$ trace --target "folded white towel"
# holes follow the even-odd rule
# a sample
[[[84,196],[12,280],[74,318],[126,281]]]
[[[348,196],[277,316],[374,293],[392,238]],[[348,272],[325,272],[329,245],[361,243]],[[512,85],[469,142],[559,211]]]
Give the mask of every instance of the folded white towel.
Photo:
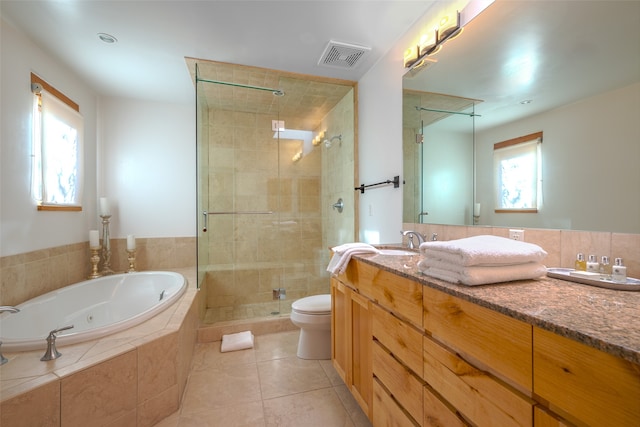
[[[455,264],[451,264],[440,260],[436,261],[428,259],[423,259],[417,263],[419,271],[428,276],[448,281],[454,283],[459,283],[470,286],[505,282],[519,280],[535,279],[546,275],[546,268],[542,263],[535,262],[498,266],[462,266]]]
[[[343,274],[353,254],[378,253],[380,251],[371,245],[364,243],[348,243],[332,248],[333,255],[326,270],[333,274]]]
[[[430,241],[420,244],[420,251],[428,258],[438,258],[454,264],[469,266],[479,265],[488,266],[496,266],[516,264],[531,262],[541,262],[548,253],[535,244],[489,235],[482,235],[449,241]]]
[[[254,342],[254,337],[250,330],[238,333],[225,335],[222,336],[221,350],[220,348],[220,352],[228,352],[240,350],[253,348]]]

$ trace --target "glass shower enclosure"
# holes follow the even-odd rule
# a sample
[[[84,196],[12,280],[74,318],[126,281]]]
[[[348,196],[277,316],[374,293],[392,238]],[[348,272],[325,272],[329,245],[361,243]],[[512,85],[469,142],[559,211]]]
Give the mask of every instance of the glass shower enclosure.
[[[274,71],[230,64],[194,60],[189,63],[196,83],[198,219],[198,284],[206,293],[206,310],[204,324],[287,315],[294,300],[305,296],[329,292],[329,276],[325,269],[330,257],[329,247],[355,239],[356,234],[354,202],[355,105],[353,84],[349,82],[332,82]],[[345,209],[340,212],[332,207],[338,197],[344,200]]]

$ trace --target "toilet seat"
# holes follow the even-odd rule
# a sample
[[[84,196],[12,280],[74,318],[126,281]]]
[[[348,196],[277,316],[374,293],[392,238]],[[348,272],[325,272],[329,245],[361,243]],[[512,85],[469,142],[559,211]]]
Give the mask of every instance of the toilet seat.
[[[292,310],[300,314],[317,315],[325,315],[331,313],[331,294],[324,294],[322,295],[314,295],[296,300],[292,305]]]

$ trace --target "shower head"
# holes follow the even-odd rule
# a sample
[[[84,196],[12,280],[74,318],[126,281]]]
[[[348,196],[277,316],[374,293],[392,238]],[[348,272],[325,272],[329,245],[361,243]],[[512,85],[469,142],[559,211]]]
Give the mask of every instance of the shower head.
[[[334,140],[338,139],[339,143],[340,147],[341,146],[342,140],[342,135],[340,134],[341,135],[334,136],[328,139],[325,139],[324,142],[326,148],[331,148],[332,145]]]

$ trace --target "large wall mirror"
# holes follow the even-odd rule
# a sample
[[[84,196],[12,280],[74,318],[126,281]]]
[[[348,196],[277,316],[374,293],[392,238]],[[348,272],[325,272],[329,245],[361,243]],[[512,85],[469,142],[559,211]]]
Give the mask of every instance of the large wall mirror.
[[[566,229],[640,233],[640,24],[640,1],[558,1],[550,2],[497,0],[465,27],[461,35],[450,41],[422,67],[407,72],[403,79],[404,222],[445,224]],[[493,165],[493,144],[542,131],[542,199],[537,213],[496,212]]]

